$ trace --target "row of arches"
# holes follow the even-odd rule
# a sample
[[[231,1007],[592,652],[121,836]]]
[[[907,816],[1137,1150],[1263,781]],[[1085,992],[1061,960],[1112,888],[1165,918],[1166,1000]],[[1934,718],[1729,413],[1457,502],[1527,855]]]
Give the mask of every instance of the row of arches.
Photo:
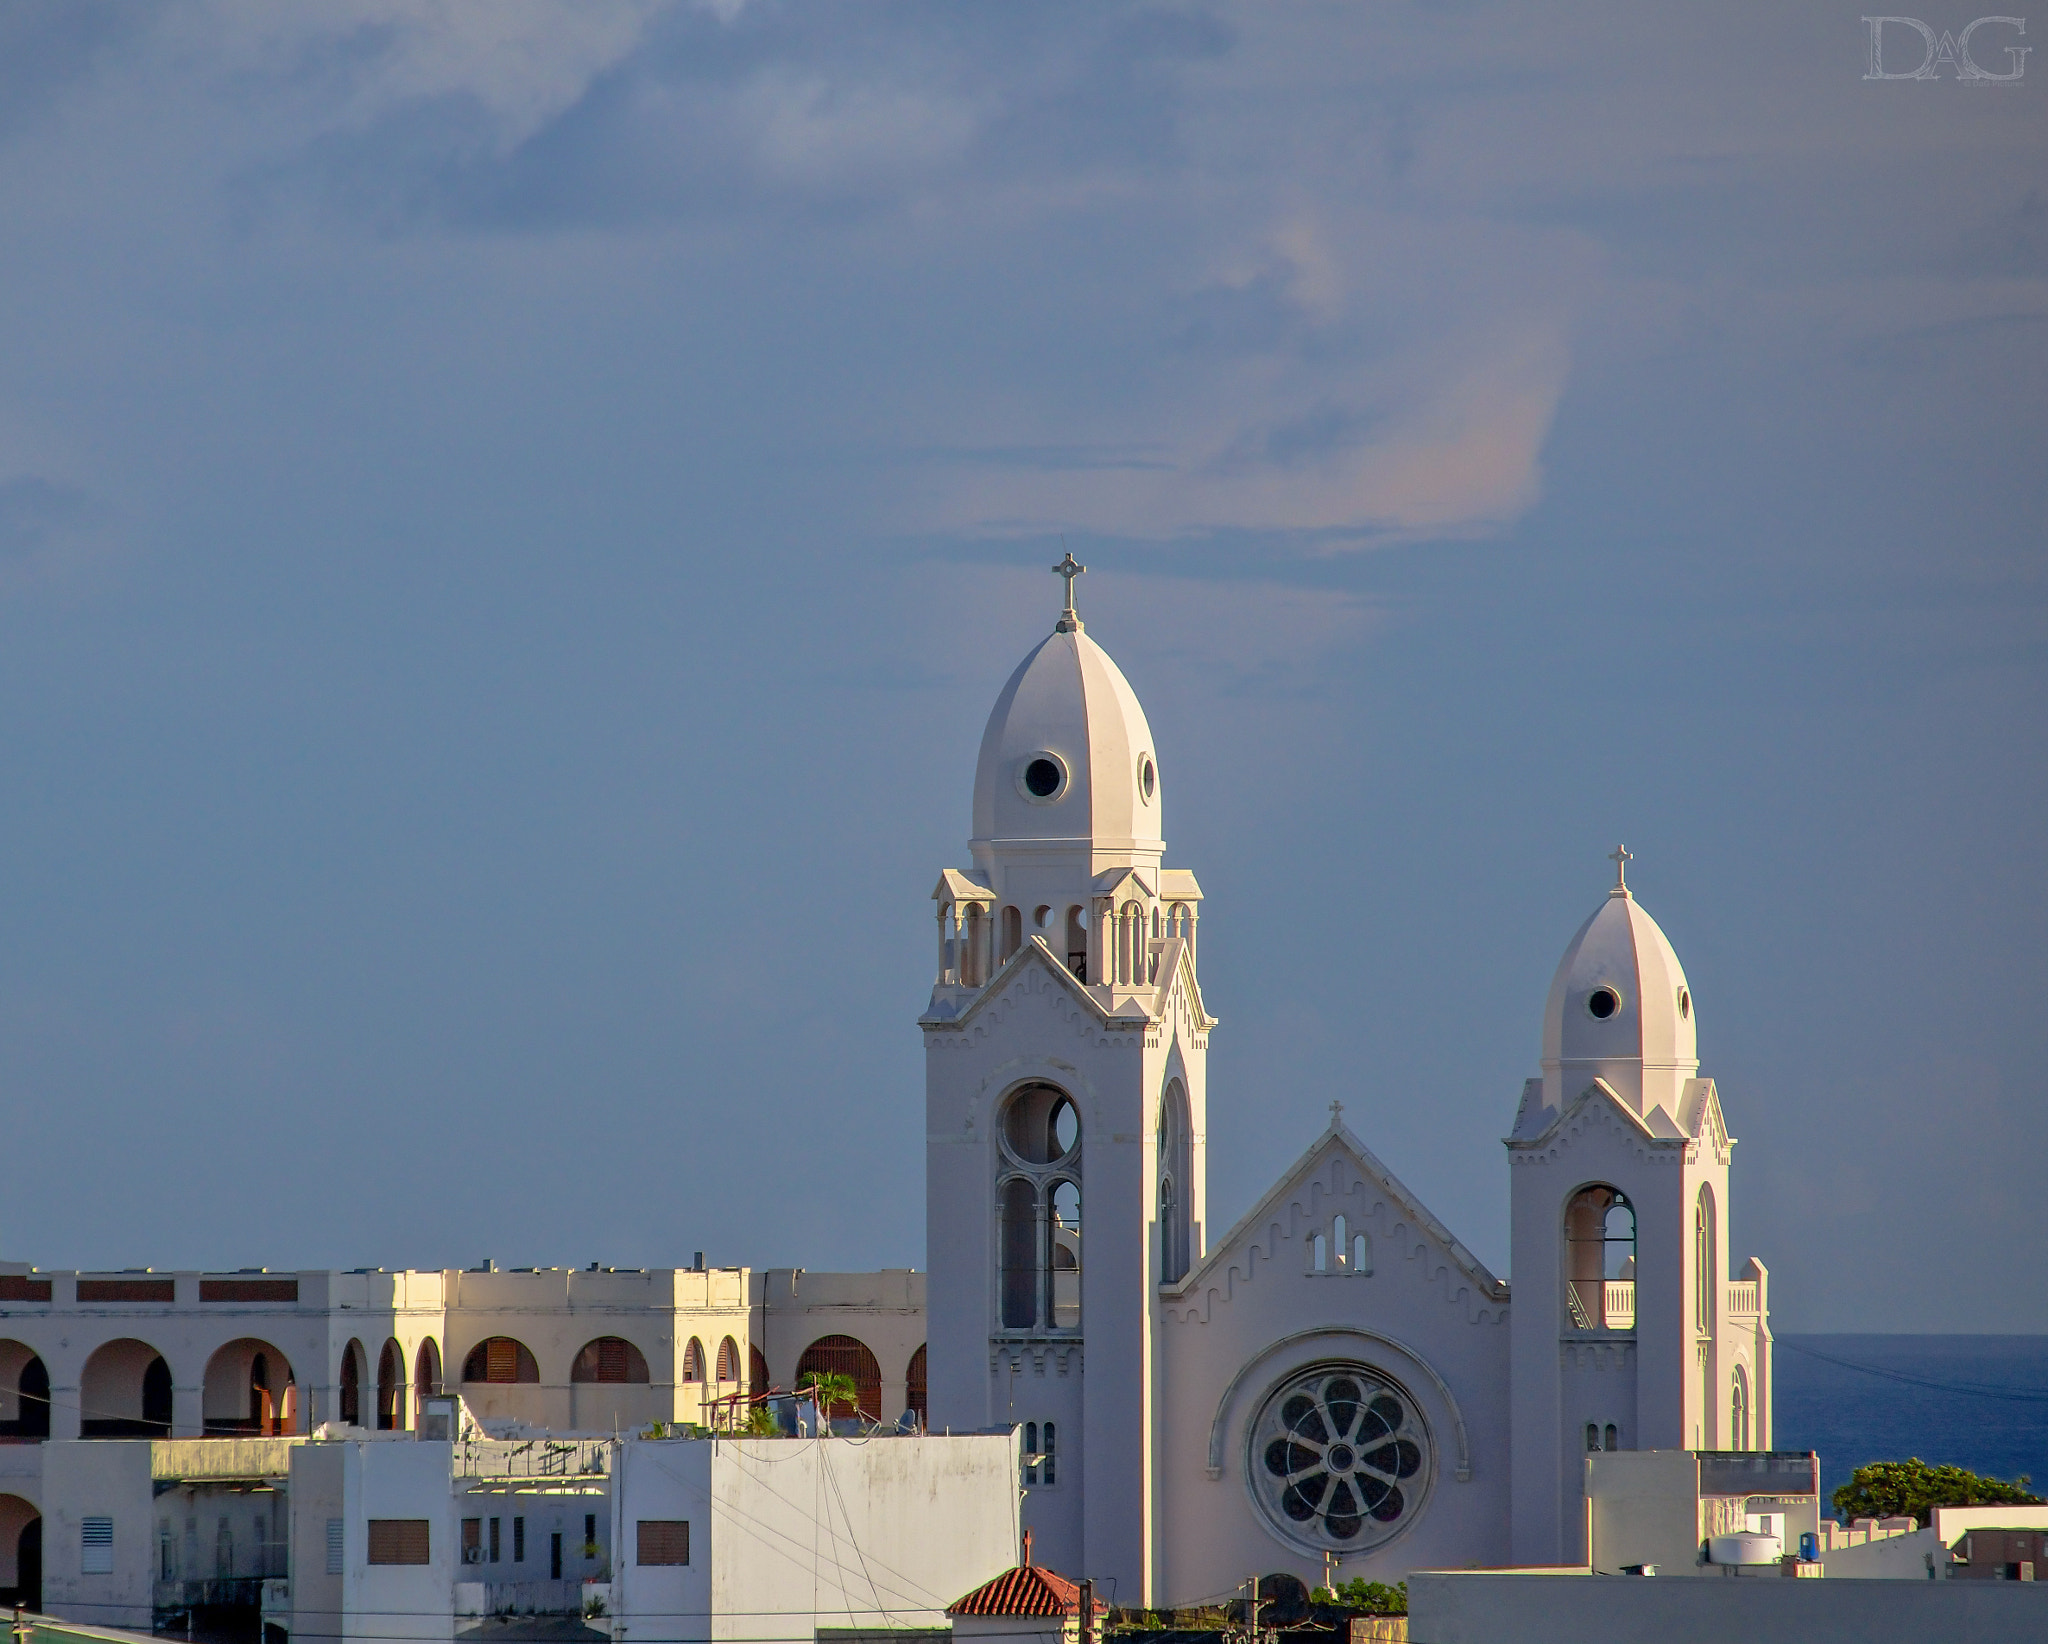
[[[618,1336],[603,1336],[584,1344],[571,1363],[571,1384],[650,1384],[651,1374],[645,1355],[637,1345]],[[508,1336],[494,1336],[477,1343],[465,1358],[462,1379],[467,1384],[538,1384],[541,1379],[537,1360],[526,1344]],[[736,1384],[740,1379],[740,1350],[734,1338],[728,1335],[718,1345],[712,1377],[717,1383]],[[701,1339],[690,1337],[682,1355],[679,1380],[686,1385],[706,1382],[707,1356]]]
[[[202,1431],[209,1436],[262,1435],[302,1432],[305,1416],[296,1374],[288,1356],[267,1340],[244,1337],[225,1343],[209,1356],[200,1387]],[[175,1382],[169,1360],[150,1343],[132,1337],[102,1343],[83,1362],[77,1396],[78,1432],[84,1438],[169,1437],[174,1425]],[[0,1438],[47,1439],[53,1429],[54,1401],[48,1368],[38,1353],[20,1341],[0,1340]]]
[[[342,1422],[383,1431],[408,1430],[408,1375],[405,1351],[396,1339],[388,1339],[380,1352],[374,1388],[374,1412],[365,1410],[366,1358],[361,1341],[352,1339],[345,1347],[338,1377],[337,1416]],[[441,1363],[438,1345],[430,1337],[421,1342],[411,1370],[412,1407],[441,1388]]]
[[[1093,979],[1118,985],[1142,985],[1156,978],[1157,943],[1179,937],[1194,949],[1198,912],[1186,900],[1150,906],[1135,899],[1094,898],[1092,907],[1079,903],[1038,905],[1029,911],[1015,904],[998,905],[992,898],[942,900],[938,908],[938,960],[941,985],[981,987],[1024,946],[1030,934],[1039,933],[1083,984],[1091,981],[1091,968],[1101,974]],[[1100,923],[1104,935],[1102,950],[1091,967],[1090,923]]]

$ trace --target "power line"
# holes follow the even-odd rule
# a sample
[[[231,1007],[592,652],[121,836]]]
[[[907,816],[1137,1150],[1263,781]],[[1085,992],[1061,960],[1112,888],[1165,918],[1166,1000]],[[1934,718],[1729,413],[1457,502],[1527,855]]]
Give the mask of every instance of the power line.
[[[2021,1403],[2048,1403],[2048,1389],[2033,1391],[1988,1384],[1939,1380],[1883,1367],[1860,1364],[1824,1353],[1781,1337],[1779,1343],[1812,1358],[1867,1375],[1928,1389]]]

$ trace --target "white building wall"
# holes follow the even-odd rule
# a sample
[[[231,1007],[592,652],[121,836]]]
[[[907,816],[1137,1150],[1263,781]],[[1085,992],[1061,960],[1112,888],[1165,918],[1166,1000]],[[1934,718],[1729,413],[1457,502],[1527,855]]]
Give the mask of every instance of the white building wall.
[[[150,1442],[144,1439],[45,1443],[42,1449],[44,1504],[44,1605],[47,1612],[87,1624],[149,1632],[152,1614],[151,1592],[155,1539]],[[88,1516],[112,1519],[112,1571],[88,1574],[82,1567],[82,1523]]]

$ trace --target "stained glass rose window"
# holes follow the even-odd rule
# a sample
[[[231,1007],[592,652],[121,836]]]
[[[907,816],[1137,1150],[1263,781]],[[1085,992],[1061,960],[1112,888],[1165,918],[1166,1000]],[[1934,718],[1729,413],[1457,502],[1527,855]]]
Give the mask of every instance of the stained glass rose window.
[[[1314,1549],[1360,1551],[1389,1540],[1419,1514],[1431,1477],[1431,1444],[1423,1417],[1407,1393],[1383,1374],[1355,1364],[1325,1365],[1298,1373],[1270,1394],[1253,1425],[1248,1459],[1253,1493],[1276,1526],[1289,1538]]]

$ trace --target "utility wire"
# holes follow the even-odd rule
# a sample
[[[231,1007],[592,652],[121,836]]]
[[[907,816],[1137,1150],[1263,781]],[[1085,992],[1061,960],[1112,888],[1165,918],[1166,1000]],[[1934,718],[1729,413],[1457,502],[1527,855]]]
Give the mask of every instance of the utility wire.
[[[1889,1368],[1860,1364],[1824,1353],[1781,1337],[1777,1343],[1805,1355],[1839,1367],[1876,1377],[1929,1389],[2022,1403],[2048,1403],[2048,1389],[2034,1391],[1979,1383],[1947,1381],[1919,1376]]]

